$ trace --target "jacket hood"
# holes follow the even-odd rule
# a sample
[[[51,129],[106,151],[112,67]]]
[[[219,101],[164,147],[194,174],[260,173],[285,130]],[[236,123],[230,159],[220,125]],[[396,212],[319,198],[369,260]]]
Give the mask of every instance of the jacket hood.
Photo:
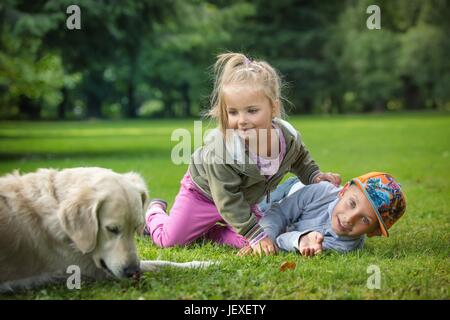
[[[205,138],[205,151],[208,153],[213,151],[215,161],[229,164],[246,175],[251,176],[260,176],[261,174],[256,164],[248,155],[244,142],[234,130],[225,139],[224,135],[220,129],[216,128],[211,131]],[[274,118],[273,121],[280,129],[285,138],[287,153],[282,161],[282,165],[288,159],[290,155],[295,153],[295,148],[291,148],[292,143],[296,143],[298,139],[299,135],[295,128],[289,123],[279,118]]]

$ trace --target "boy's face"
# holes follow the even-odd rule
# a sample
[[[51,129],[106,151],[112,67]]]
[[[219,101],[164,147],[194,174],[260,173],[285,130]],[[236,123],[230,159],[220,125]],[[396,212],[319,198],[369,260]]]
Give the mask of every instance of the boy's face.
[[[379,228],[379,223],[376,215],[370,203],[361,190],[354,185],[351,185],[344,193],[340,195],[340,199],[332,212],[332,219],[331,224],[333,231],[337,234],[342,236],[357,237],[367,233],[368,236],[381,235]]]

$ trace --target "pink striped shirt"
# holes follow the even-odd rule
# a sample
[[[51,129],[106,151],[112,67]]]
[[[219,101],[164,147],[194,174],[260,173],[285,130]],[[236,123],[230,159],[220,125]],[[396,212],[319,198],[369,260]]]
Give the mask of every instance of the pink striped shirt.
[[[261,174],[266,176],[267,179],[269,179],[275,174],[276,174],[280,166],[285,155],[286,149],[286,144],[284,136],[281,130],[277,125],[273,123],[273,126],[277,133],[279,138],[280,152],[276,158],[267,158],[259,156],[249,150],[249,156],[257,165],[260,170]]]

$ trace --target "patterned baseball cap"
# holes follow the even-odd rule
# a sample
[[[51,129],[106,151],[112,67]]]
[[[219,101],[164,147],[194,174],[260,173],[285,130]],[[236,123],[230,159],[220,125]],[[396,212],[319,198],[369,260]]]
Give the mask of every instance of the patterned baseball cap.
[[[381,232],[385,237],[389,237],[388,229],[405,213],[406,207],[406,198],[399,183],[389,174],[381,172],[371,172],[364,175],[351,179],[350,183],[355,185],[361,189],[371,204],[378,218]]]

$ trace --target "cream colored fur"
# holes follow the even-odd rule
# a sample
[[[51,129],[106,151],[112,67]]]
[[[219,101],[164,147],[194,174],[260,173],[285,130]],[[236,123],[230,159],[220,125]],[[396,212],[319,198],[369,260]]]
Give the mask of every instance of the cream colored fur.
[[[74,265],[80,267],[82,277],[101,279],[111,276],[118,278],[128,277],[140,270],[140,263],[136,250],[134,239],[135,232],[142,232],[144,224],[144,210],[148,199],[146,183],[137,173],[118,174],[108,169],[95,168],[74,168],[61,170],[41,169],[36,172],[22,175],[16,172],[0,178],[0,291],[24,287],[29,287],[56,279],[66,279],[70,274],[66,273],[69,266]],[[163,265],[173,265],[183,267],[206,267],[209,262],[195,262],[184,264],[175,264],[170,262],[146,261],[142,266],[143,271],[151,271]]]

